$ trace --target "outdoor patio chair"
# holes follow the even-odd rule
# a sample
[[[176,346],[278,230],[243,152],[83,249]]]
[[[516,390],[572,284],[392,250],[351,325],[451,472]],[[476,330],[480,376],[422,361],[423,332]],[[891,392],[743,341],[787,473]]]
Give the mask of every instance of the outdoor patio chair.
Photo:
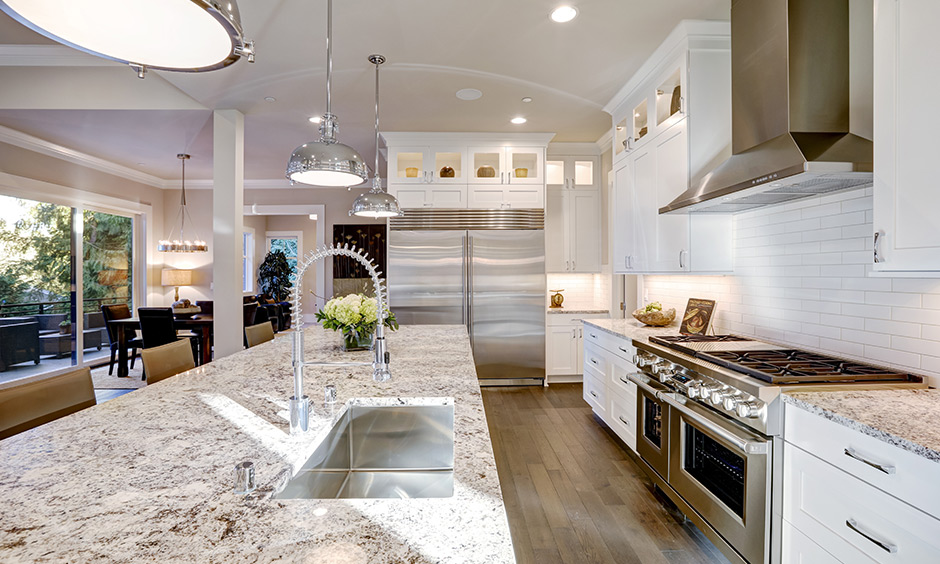
[[[27,383],[0,388],[0,439],[6,438],[86,408],[96,404],[90,369],[86,367],[53,376],[43,376]]]
[[[195,364],[192,348],[184,340],[180,339],[166,344],[151,348],[145,348],[141,353],[142,360],[147,378],[147,384],[149,385],[194,368]]]
[[[109,375],[113,374],[113,369],[115,362],[115,356],[119,346],[116,330],[109,321],[121,319],[126,319],[131,317],[130,308],[125,304],[113,304],[111,305],[101,305],[101,311],[104,317],[106,327],[110,346],[110,354]],[[143,347],[143,341],[137,337],[127,339],[127,345],[131,350],[131,368],[133,368],[139,349]]]
[[[251,326],[245,328],[246,339],[248,347],[251,348],[262,343],[273,340],[275,336],[272,325],[270,321],[266,321],[261,323]]]
[[[14,317],[12,318],[0,318],[0,372],[6,371],[11,365],[29,361],[39,364],[40,360],[39,323],[30,318]]]

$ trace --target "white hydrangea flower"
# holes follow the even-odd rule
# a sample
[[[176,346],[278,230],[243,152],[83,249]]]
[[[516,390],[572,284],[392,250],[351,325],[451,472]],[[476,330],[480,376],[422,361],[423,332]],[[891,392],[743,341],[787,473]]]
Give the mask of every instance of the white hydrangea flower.
[[[376,321],[378,309],[377,300],[374,298],[370,298],[365,296],[361,296],[361,300],[360,313],[364,322],[367,323],[372,323]]]

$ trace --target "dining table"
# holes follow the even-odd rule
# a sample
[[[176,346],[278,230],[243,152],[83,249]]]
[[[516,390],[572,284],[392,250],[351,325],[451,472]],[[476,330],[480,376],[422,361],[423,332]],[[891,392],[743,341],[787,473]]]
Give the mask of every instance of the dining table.
[[[199,334],[201,355],[197,360],[199,365],[207,364],[212,360],[211,341],[213,330],[213,317],[209,315],[202,315],[197,318],[191,317],[174,317],[174,327],[179,330],[193,330]],[[108,321],[115,329],[118,346],[118,377],[125,377],[129,376],[127,347],[128,337],[136,330],[140,330],[140,321],[136,316],[129,318],[119,319]]]

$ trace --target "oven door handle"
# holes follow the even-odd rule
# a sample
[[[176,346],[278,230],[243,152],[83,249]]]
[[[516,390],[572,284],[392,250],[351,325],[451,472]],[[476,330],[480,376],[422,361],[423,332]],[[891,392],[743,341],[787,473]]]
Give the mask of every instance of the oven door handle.
[[[625,377],[621,376],[621,381],[625,382],[629,381],[634,383],[639,387],[657,399],[662,399],[661,396],[664,392],[670,391],[666,389],[658,389],[649,385],[652,379],[641,373],[628,373]]]
[[[703,426],[706,432],[716,435],[736,447],[741,451],[749,455],[756,454],[768,454],[767,442],[761,441],[750,441],[720,426],[716,423],[690,409],[685,405],[674,399],[668,395],[663,394],[660,399],[667,403],[674,409],[681,413],[689,419]]]

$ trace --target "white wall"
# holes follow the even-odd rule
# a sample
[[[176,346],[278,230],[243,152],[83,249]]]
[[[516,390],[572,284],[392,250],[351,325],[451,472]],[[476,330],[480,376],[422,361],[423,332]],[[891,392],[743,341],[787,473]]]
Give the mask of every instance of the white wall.
[[[870,188],[805,200],[735,216],[734,226],[734,276],[644,276],[639,290],[647,301],[661,301],[667,307],[675,307],[680,316],[689,297],[718,299],[716,331],[745,334],[927,375],[932,386],[940,386],[940,279],[870,277],[872,254],[872,200]]]

